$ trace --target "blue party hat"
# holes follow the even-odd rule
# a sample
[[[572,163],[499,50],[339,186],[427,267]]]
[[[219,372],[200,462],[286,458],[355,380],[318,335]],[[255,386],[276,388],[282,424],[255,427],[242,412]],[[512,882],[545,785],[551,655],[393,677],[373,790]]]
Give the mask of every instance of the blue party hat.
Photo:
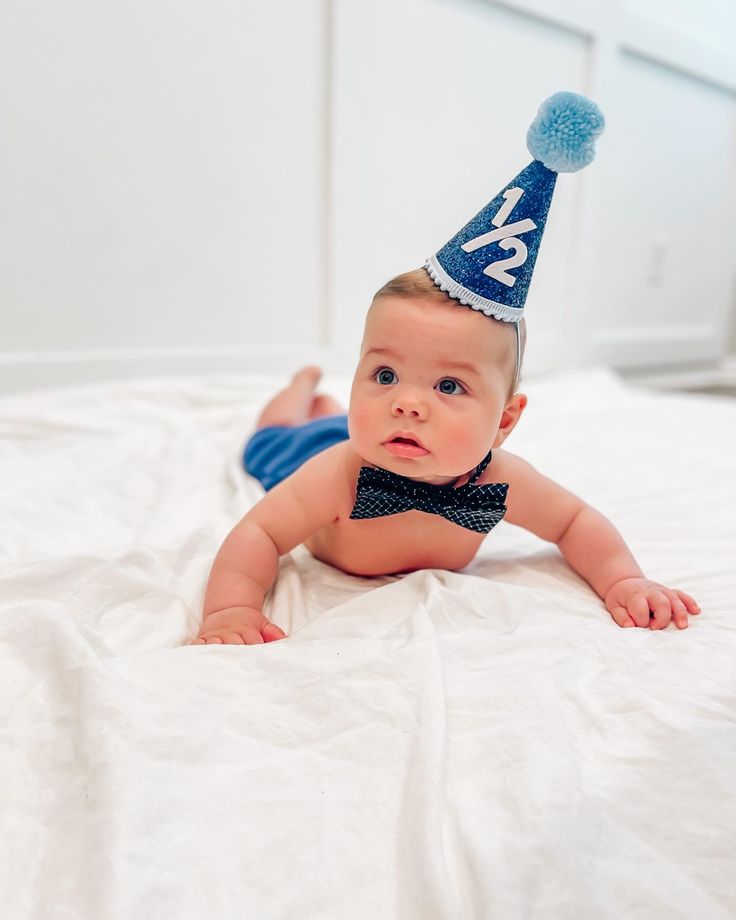
[[[603,130],[604,118],[598,107],[586,97],[570,92],[557,92],[543,103],[527,134],[527,147],[535,159],[446,244],[425,262],[425,267],[436,284],[460,303],[503,321],[517,323],[521,320],[558,173],[577,171],[590,163],[595,156],[595,140]]]

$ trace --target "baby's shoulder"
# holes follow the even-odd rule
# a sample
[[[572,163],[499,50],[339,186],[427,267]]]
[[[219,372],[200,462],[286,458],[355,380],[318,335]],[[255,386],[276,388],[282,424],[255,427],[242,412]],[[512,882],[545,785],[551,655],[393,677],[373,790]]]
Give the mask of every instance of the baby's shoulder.
[[[324,527],[336,521],[341,515],[346,499],[351,461],[350,454],[341,443],[325,449],[307,460],[292,473],[271,489],[246,515],[247,519],[260,525],[271,537],[280,555],[286,553]]]
[[[501,448],[495,448],[492,453],[491,461],[477,481],[477,485],[505,482],[511,486],[515,480],[519,480],[524,474],[525,470],[529,468],[529,464],[519,456]]]
[[[522,527],[551,542],[557,542],[574,516],[585,503],[576,495],[540,472],[531,464],[519,456],[498,448],[493,453],[492,460],[478,481],[478,485],[504,481],[509,486],[505,501],[506,507],[505,521]]]
[[[323,481],[328,480],[335,484],[349,477],[359,461],[349,441],[343,441],[322,450],[303,463],[293,475],[309,472],[312,476],[317,477]]]
[[[325,449],[315,456],[302,467],[311,466],[316,476],[323,482],[329,482],[334,497],[354,497],[355,486],[360,468],[365,462],[355,451],[350,441],[346,440]]]

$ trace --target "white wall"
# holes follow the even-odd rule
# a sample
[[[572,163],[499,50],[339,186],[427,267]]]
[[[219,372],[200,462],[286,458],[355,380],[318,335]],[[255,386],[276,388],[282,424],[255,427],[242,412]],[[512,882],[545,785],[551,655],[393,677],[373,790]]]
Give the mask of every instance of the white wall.
[[[244,368],[254,355],[270,362],[298,347],[307,353],[323,339],[325,157],[325,17],[321,0],[263,3],[234,0],[95,0],[5,0],[0,9],[0,254],[1,385],[216,367]]]
[[[329,370],[348,372],[357,356],[362,320],[372,292],[393,274],[421,264],[526,164],[525,131],[541,100],[561,88],[587,93],[599,102],[608,119],[594,166],[559,181],[528,302],[527,373],[603,359],[618,367],[715,365],[725,355],[736,290],[736,54],[736,4],[723,0],[579,0],[371,0],[225,0],[161,2],[6,0],[0,9],[0,316],[0,390],[132,375],[276,369],[285,372],[305,361],[321,361]]]
[[[524,139],[540,103],[556,89],[584,90],[589,49],[586,37],[558,25],[474,0],[375,0],[370,4],[336,4],[335,111],[337,147],[334,162],[334,260],[332,302],[343,307],[335,315],[335,339],[359,342],[364,305],[388,277],[418,266],[441,247],[531,160]],[[547,355],[563,363],[576,345],[567,332],[575,319],[570,315],[572,262],[576,241],[576,201],[585,180],[576,176],[559,181],[526,306],[528,336],[525,368],[547,365]]]

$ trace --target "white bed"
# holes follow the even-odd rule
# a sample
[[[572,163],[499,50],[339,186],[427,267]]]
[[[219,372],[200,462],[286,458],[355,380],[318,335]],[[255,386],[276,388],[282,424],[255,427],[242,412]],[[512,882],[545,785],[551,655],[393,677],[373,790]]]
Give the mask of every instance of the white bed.
[[[261,406],[288,378],[251,375],[146,380],[15,395],[0,400],[0,703],[0,915],[9,920],[202,920],[209,917],[263,920],[471,920],[723,919],[736,917],[736,402],[720,397],[646,392],[598,368],[524,383],[530,406],[506,446],[598,508],[616,524],[648,576],[691,593],[703,609],[686,630],[621,629],[554,546],[503,522],[489,534],[476,560],[461,573],[430,569],[398,577],[356,579],[313,559],[303,546],[285,558],[265,611],[290,637],[262,646],[192,646],[209,566],[226,532],[264,492],[239,468],[239,453]],[[328,377],[324,387],[346,400],[350,381]]]

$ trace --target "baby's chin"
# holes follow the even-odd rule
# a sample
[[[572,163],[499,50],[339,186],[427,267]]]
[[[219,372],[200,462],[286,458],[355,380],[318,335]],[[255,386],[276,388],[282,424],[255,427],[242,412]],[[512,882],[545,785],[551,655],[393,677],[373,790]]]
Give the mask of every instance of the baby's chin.
[[[436,469],[436,461],[431,453],[424,457],[418,458],[400,458],[393,455],[388,451],[379,446],[378,450],[369,448],[361,451],[358,445],[353,445],[365,462],[405,477],[432,484],[442,485],[455,480],[465,473],[467,469],[454,473],[441,472]]]
[[[432,452],[420,457],[399,457],[391,453],[381,443],[377,444],[374,437],[364,436],[360,425],[348,415],[348,431],[351,445],[356,452],[366,463],[377,466],[403,476],[435,484],[442,484],[453,481],[474,468],[477,462],[473,457],[468,458],[467,464],[460,469],[452,470],[462,464],[462,458],[454,458],[451,464],[452,469],[447,469],[448,464]]]

